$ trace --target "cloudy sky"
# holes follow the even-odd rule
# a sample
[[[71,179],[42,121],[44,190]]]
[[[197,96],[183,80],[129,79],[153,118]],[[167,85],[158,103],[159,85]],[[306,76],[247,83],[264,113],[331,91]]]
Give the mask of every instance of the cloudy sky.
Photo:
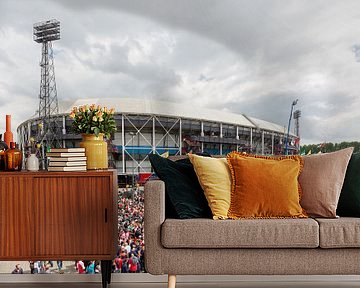
[[[156,99],[245,114],[286,126],[288,121],[292,100],[299,99],[296,109],[300,109],[302,113],[300,124],[302,143],[338,142],[355,140],[360,141],[360,69],[360,1],[338,0],[281,0],[126,0],[97,1],[93,0],[0,0],[0,134],[5,130],[5,114],[12,114],[14,133],[18,124],[28,119],[38,109],[41,45],[32,40],[32,23],[55,18],[61,22],[61,40],[54,42],[55,70],[59,101],[82,98],[116,97]]]

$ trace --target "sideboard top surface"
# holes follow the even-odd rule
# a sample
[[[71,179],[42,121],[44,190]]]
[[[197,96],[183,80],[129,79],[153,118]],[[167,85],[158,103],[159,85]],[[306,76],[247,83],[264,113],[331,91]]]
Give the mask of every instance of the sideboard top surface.
[[[116,174],[116,170],[114,169],[100,169],[102,170],[98,170],[76,171],[63,171],[57,172],[43,171],[45,170],[33,172],[31,171],[11,171],[13,172],[7,171],[0,171],[0,177],[8,176],[17,177],[51,177],[56,176],[71,177],[78,176],[82,177],[97,176],[105,176],[113,174],[117,175]]]

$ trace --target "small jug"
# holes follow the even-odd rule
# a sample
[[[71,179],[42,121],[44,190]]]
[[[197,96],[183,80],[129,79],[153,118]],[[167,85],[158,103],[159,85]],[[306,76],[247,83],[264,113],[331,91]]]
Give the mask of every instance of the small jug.
[[[27,158],[26,165],[26,169],[29,171],[38,171],[39,169],[39,160],[36,155],[37,154],[29,154],[31,155]]]

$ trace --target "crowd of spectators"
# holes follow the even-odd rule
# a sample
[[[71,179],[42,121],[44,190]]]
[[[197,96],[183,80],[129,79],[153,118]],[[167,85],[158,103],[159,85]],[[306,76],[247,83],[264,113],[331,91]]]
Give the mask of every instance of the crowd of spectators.
[[[132,273],[145,272],[144,259],[144,248],[145,250],[143,235],[144,198],[143,190],[142,187],[137,186],[133,188],[124,188],[119,190],[118,206],[119,210],[118,219],[118,225],[119,237],[118,242],[119,246],[117,256],[113,264],[113,272],[122,273]]]
[[[51,269],[54,265],[53,261],[29,261],[30,271],[31,274],[47,273],[51,273],[50,267]],[[61,274],[63,263],[63,261],[56,261],[58,270]]]

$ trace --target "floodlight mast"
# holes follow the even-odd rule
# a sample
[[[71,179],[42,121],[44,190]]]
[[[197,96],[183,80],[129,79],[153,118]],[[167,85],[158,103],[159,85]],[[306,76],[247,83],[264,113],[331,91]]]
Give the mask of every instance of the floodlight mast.
[[[54,68],[54,64],[52,42],[60,39],[60,22],[54,19],[33,24],[33,38],[35,42],[42,43],[42,56],[40,64],[41,70],[41,77],[39,99],[39,108],[38,110],[39,122],[36,141],[41,144],[41,149],[39,157],[40,158],[43,170],[47,168],[46,153],[47,150],[52,147],[61,147],[61,143],[59,139],[60,129],[56,116],[59,112]]]
[[[290,130],[291,120],[293,112],[293,109],[296,104],[297,104],[298,100],[299,99],[297,99],[292,102],[292,103],[290,115],[288,125],[287,134],[285,140],[285,149],[284,154],[287,155],[288,155],[288,146]]]

